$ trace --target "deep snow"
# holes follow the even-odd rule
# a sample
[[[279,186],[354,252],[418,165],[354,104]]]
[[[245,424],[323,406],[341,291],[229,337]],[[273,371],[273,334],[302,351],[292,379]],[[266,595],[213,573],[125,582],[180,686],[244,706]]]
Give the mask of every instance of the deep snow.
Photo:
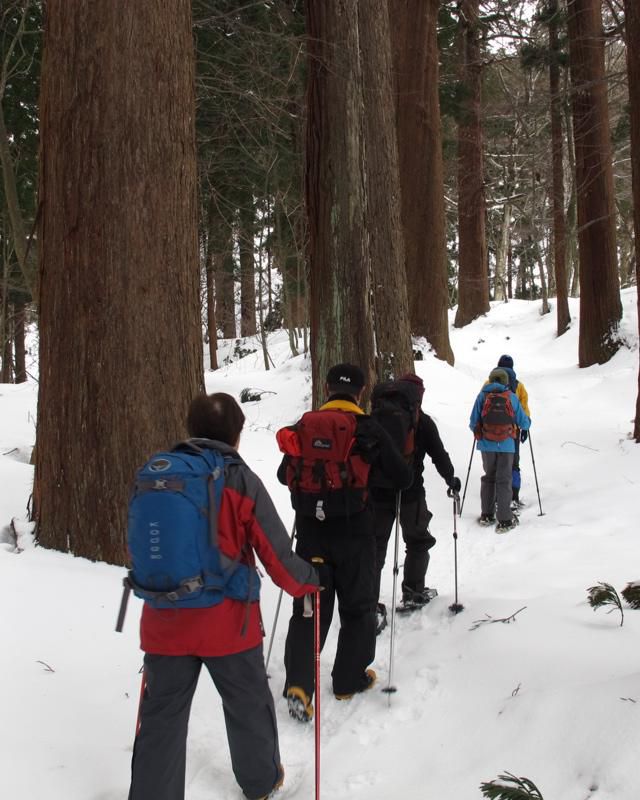
[[[459,595],[465,611],[454,617],[448,610],[454,594],[452,505],[432,464],[426,466],[428,501],[434,515],[430,530],[438,538],[427,579],[441,594],[420,613],[398,619],[394,671],[395,695],[383,695],[389,664],[389,628],[379,638],[375,663],[381,684],[375,690],[341,705],[331,697],[329,676],[335,644],[335,626],[322,656],[322,797],[334,800],[384,800],[395,796],[428,800],[479,800],[479,783],[506,771],[533,779],[547,800],[637,800],[640,796],[640,611],[626,610],[622,628],[619,613],[590,609],[586,590],[603,580],[619,589],[640,576],[637,499],[640,476],[640,447],[630,439],[637,387],[638,345],[635,289],[623,292],[625,347],[606,366],[577,369],[577,302],[572,302],[572,329],[556,340],[554,315],[540,316],[538,303],[519,301],[493,305],[490,314],[461,330],[450,330],[456,361],[454,369],[428,355],[415,366],[427,385],[423,407],[434,419],[463,483],[473,444],[467,421],[477,392],[501,353],[510,353],[530,395],[533,445],[544,517],[540,514],[529,445],[522,447],[523,496],[528,502],[519,528],[504,537],[478,525],[480,458],[474,455],[463,516],[458,522]],[[0,386],[0,643],[0,797],[16,800],[125,800],[140,680],[141,655],[137,639],[138,600],[131,604],[123,635],[113,631],[124,570],[33,547],[23,535],[24,552],[16,553],[6,526],[13,517],[23,520],[33,474],[28,459],[34,441],[37,386]],[[207,375],[207,388],[238,394],[245,386],[275,392],[243,407],[248,418],[240,452],[268,485],[287,525],[293,520],[287,490],[274,479],[279,457],[273,433],[309,407],[311,366],[304,356],[290,359],[286,333],[272,334],[269,349],[277,368],[265,373],[258,344],[257,352]],[[187,800],[242,798],[231,773],[219,699],[205,677],[194,700],[189,737]],[[277,711],[286,779],[282,799],[314,797],[314,730],[289,719],[281,693],[283,678],[282,655],[290,603],[283,603],[270,670]],[[271,632],[278,590],[266,579],[261,603],[268,636]],[[391,603],[391,547],[383,580],[383,599]],[[512,623],[490,622],[518,613]]]

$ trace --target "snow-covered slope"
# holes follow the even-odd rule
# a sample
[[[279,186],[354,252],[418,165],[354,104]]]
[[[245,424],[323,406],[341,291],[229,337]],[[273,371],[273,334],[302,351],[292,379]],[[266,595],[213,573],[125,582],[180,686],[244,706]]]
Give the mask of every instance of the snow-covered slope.
[[[428,355],[415,366],[427,385],[423,408],[434,417],[460,477],[464,482],[473,444],[467,421],[476,393],[501,354],[510,353],[530,396],[533,447],[544,516],[540,515],[529,445],[522,447],[523,496],[528,502],[519,528],[504,537],[478,526],[480,457],[473,458],[463,516],[458,522],[459,598],[465,610],[455,617],[448,610],[454,594],[452,505],[433,467],[426,465],[428,500],[434,515],[431,528],[437,538],[427,579],[441,594],[419,614],[398,619],[394,671],[397,693],[390,697],[377,689],[344,704],[331,697],[330,672],[335,643],[335,628],[322,655],[322,796],[331,800],[384,800],[397,796],[428,800],[479,800],[479,783],[507,771],[533,779],[547,800],[637,800],[640,795],[640,611],[626,610],[622,628],[619,612],[592,611],[585,590],[600,580],[622,589],[627,581],[640,578],[637,499],[640,480],[640,448],[630,440],[637,384],[638,346],[635,291],[625,291],[623,332],[629,344],[608,365],[577,369],[577,304],[572,304],[573,326],[561,339],[554,338],[554,315],[539,316],[539,304],[520,301],[494,305],[489,315],[462,330],[450,331],[457,364],[453,369]],[[138,601],[132,603],[123,635],[113,632],[123,570],[31,547],[16,555],[4,526],[14,517],[23,518],[32,475],[28,460],[34,437],[36,386],[0,386],[0,796],[17,800],[125,800],[142,662],[137,640]],[[279,457],[273,432],[309,407],[311,366],[304,356],[290,359],[286,333],[271,335],[269,349],[276,368],[265,373],[260,350],[207,375],[207,388],[238,394],[244,387],[274,392],[243,406],[248,419],[240,450],[270,489],[288,526],[293,521],[287,490],[274,480]],[[207,679],[200,681],[189,729],[188,800],[241,800],[231,772],[219,699]],[[314,797],[314,731],[289,719],[281,693],[283,678],[282,655],[290,603],[283,603],[270,670],[278,717],[286,781],[282,799]],[[374,666],[384,687],[389,670],[389,628],[380,636]],[[263,615],[270,635],[278,591],[267,579],[263,594]],[[383,599],[391,603],[391,556],[383,578]],[[496,621],[517,614],[510,624]]]

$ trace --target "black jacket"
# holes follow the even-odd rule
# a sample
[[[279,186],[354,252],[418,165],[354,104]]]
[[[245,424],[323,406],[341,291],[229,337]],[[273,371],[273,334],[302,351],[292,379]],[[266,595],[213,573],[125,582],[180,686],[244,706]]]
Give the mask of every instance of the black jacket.
[[[430,457],[436,469],[448,486],[454,475],[454,469],[448,453],[444,447],[436,425],[431,417],[421,411],[416,432],[412,481],[410,486],[402,491],[402,502],[410,502],[417,499],[424,490],[424,481],[423,476],[425,455]],[[395,501],[395,491],[387,489],[375,488],[371,492],[375,504],[393,505]]]

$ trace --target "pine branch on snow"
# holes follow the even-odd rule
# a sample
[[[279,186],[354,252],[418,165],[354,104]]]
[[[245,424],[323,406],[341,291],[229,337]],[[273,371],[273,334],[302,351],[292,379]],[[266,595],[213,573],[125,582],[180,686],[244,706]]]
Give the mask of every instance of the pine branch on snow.
[[[622,596],[631,608],[636,609],[640,609],[640,581],[633,581],[628,583],[626,587],[621,591]]]
[[[518,777],[508,772],[498,776],[496,780],[480,783],[480,789],[484,797],[489,798],[489,800],[543,800],[542,794],[535,784],[530,780],[523,777]]]
[[[621,621],[620,625],[622,626],[624,619],[624,614],[620,597],[614,587],[610,584],[604,582],[600,582],[595,586],[588,588],[588,596],[590,604],[594,610],[605,605],[612,605],[620,611],[621,615]],[[615,609],[613,608],[606,613],[610,613]]]

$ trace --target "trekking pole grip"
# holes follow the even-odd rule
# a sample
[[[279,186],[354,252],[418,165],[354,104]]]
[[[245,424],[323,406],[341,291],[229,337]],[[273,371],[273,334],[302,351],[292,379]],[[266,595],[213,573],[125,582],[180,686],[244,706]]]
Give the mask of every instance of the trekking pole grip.
[[[312,594],[305,594],[303,601],[303,617],[308,618],[313,617],[313,611]]]

